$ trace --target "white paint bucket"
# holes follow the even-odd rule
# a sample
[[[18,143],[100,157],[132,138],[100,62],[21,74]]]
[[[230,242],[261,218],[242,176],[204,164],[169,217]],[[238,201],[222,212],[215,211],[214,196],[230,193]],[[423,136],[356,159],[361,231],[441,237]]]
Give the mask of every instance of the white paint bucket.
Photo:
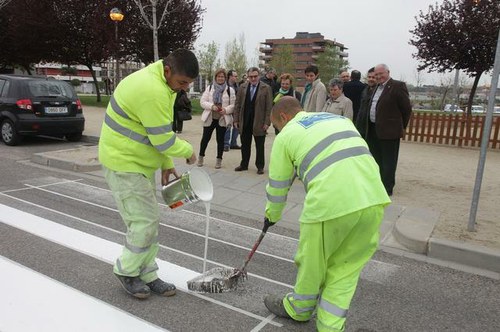
[[[210,177],[206,172],[199,168],[194,168],[182,174],[181,177],[162,187],[162,196],[167,205],[172,209],[175,209],[194,202],[200,201],[208,202],[212,200],[213,194],[213,186]]]

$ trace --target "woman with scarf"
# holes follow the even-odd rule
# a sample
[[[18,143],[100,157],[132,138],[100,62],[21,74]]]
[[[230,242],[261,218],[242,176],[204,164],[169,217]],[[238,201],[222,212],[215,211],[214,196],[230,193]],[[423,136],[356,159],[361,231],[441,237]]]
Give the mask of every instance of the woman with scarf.
[[[218,169],[222,167],[222,158],[224,147],[224,138],[227,126],[232,125],[233,120],[232,116],[235,99],[235,91],[226,84],[226,73],[225,69],[219,69],[215,72],[213,84],[208,86],[201,97],[200,104],[203,109],[201,119],[203,122],[203,134],[200,145],[200,149],[197,166],[202,167],[204,163],[205,152],[214,130],[216,130],[217,152],[215,168]]]
[[[280,88],[279,90],[274,97],[273,104],[273,105],[277,103],[283,96],[291,96],[295,97],[300,103],[301,98],[301,94],[294,89],[293,86],[293,77],[291,74],[287,73],[283,73],[280,77],[279,82],[280,80]],[[279,130],[275,128],[275,134],[277,135],[279,132]]]

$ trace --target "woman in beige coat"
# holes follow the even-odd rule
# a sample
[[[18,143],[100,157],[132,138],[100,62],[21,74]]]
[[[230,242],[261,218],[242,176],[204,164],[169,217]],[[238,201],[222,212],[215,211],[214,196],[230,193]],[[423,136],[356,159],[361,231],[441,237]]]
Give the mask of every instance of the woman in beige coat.
[[[215,168],[218,169],[222,167],[222,158],[224,147],[224,138],[227,127],[232,125],[233,121],[232,113],[233,113],[235,98],[235,91],[226,84],[226,73],[225,69],[219,69],[215,72],[213,84],[208,86],[201,97],[200,104],[203,109],[201,119],[203,122],[203,134],[200,145],[200,149],[197,166],[202,167],[204,163],[205,152],[214,130],[216,130],[217,152],[217,158]]]

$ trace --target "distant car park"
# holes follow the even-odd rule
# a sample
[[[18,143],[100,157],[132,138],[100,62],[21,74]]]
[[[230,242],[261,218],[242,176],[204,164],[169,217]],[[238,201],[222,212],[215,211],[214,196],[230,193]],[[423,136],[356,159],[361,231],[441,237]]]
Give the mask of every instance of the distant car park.
[[[445,112],[454,112],[461,113],[464,111],[461,109],[456,105],[446,104],[443,110]]]
[[[471,109],[471,113],[485,113],[485,110],[483,106],[479,105],[472,105]]]

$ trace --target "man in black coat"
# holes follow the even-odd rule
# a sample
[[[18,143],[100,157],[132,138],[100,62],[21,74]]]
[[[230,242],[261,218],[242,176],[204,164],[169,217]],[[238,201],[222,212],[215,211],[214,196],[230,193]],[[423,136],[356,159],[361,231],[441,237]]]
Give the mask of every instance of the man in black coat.
[[[366,86],[364,83],[360,82],[361,77],[361,73],[357,70],[353,70],[351,73],[351,81],[344,83],[343,89],[344,95],[352,101],[353,105],[353,121],[355,124],[359,112],[361,101],[362,93]]]

